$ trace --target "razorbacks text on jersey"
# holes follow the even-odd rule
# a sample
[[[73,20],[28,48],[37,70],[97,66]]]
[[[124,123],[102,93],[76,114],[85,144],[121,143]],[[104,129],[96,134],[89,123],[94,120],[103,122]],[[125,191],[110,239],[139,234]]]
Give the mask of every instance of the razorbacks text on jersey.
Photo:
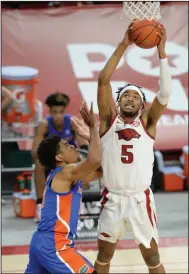
[[[141,116],[138,115],[134,121],[130,124],[125,124],[121,117],[117,114],[113,119],[110,127],[101,137],[101,141],[103,153],[102,165],[103,169],[103,174],[102,183],[106,188],[117,191],[122,190],[132,192],[143,190],[149,187],[151,183],[153,168],[154,156],[153,152],[154,138],[146,131],[144,123]]]
[[[47,136],[54,134],[55,135],[59,136],[63,139],[65,140],[70,144],[75,146],[76,147],[75,133],[74,132],[72,129],[71,124],[71,115],[67,114],[65,114],[64,117],[64,126],[62,131],[61,132],[56,129],[53,122],[52,116],[47,116],[46,119],[48,123],[48,131]]]

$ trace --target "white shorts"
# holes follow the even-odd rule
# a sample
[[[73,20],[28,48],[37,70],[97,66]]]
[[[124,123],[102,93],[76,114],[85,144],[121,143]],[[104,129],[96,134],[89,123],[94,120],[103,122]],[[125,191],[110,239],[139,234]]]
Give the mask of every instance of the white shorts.
[[[113,243],[115,243],[124,236],[127,228],[132,231],[135,241],[139,244],[143,244],[146,248],[150,248],[150,242],[153,237],[158,245],[158,237],[156,213],[154,198],[154,196],[150,188],[149,188],[144,191],[136,194],[124,195],[124,196],[116,194],[111,193],[106,189],[106,193],[101,202],[102,204],[102,210],[99,218],[98,225],[98,237],[99,239]]]

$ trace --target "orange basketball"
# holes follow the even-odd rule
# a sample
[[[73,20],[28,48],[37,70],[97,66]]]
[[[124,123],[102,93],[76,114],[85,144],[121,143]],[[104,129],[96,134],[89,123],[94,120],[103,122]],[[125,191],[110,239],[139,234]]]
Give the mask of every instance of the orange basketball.
[[[145,20],[138,20],[133,23],[132,28],[130,35],[131,40],[139,47],[141,48],[148,49],[152,48],[158,45],[160,41],[160,37],[155,33],[157,32],[161,34],[159,31],[158,22],[153,20],[143,19]]]

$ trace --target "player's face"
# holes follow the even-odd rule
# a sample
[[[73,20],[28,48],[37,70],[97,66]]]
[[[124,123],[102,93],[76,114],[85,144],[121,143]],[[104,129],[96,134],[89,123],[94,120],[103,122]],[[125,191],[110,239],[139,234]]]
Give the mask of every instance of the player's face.
[[[127,117],[132,117],[138,114],[139,110],[140,110],[142,105],[142,101],[140,96],[137,92],[132,90],[128,90],[122,95],[120,100],[119,102],[120,110],[123,115]]]
[[[53,121],[56,127],[57,126],[62,126],[64,121],[64,119],[65,107],[63,106],[52,106],[50,110],[50,113],[52,117]]]
[[[80,159],[80,153],[76,150],[74,146],[69,144],[67,141],[61,140],[60,145],[60,153],[58,157],[60,157],[62,160],[63,161],[68,164],[73,163],[75,163],[79,161]]]

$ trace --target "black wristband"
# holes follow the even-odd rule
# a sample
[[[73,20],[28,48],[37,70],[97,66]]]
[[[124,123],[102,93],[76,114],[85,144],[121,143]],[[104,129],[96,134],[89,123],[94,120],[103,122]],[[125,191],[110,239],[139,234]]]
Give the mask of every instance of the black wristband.
[[[36,204],[42,204],[42,198],[38,198],[36,201]]]

